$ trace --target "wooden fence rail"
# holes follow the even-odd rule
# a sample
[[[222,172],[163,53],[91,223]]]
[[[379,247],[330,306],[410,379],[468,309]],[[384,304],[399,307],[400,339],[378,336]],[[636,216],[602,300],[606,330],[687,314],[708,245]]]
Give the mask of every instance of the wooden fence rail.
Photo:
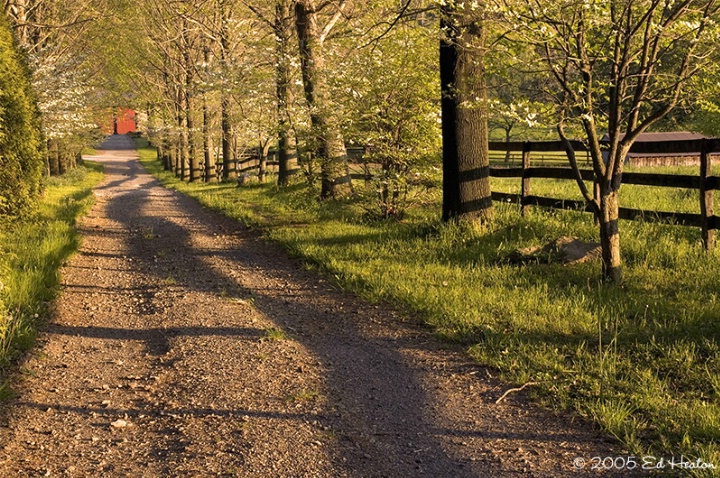
[[[238,174],[260,171],[260,152],[256,149],[250,149],[248,152],[240,157],[237,162],[237,170]],[[276,160],[277,154],[275,150],[271,149],[268,154],[265,164],[267,171],[277,172],[279,167],[279,161]],[[335,181],[339,184],[353,180],[369,180],[373,178],[366,173],[352,172],[348,175],[340,178]],[[364,148],[356,147],[348,148],[348,157],[357,161],[361,161],[364,152]],[[303,170],[296,161],[292,161],[288,173],[290,175],[298,174]]]
[[[720,152],[720,139],[702,139],[704,140],[648,142],[635,143],[630,153],[649,154],[696,154],[699,158],[699,175],[686,175],[639,173],[630,172],[622,174],[622,183],[627,184],[694,189],[699,190],[699,214],[646,210],[621,207],[619,213],[621,219],[663,222],[701,228],[704,249],[713,250],[715,231],[720,225],[720,218],[713,213],[713,191],[720,188],[720,177],[711,176],[712,154]],[[521,178],[521,194],[514,194],[491,192],[494,201],[513,202],[521,204],[523,214],[527,214],[529,206],[592,211],[585,201],[536,196],[531,194],[531,178],[541,178],[575,180],[575,176],[571,168],[549,167],[530,167],[530,160],[532,151],[553,152],[564,151],[563,143],[556,141],[551,142],[490,142],[490,151],[519,151],[523,152],[522,167],[490,167],[491,177]],[[592,170],[582,168],[580,172],[583,180],[594,181],[594,175]],[[587,151],[585,145],[580,142],[571,142],[575,151]]]
[[[619,214],[621,219],[668,223],[701,228],[704,247],[708,250],[713,249],[715,232],[720,226],[720,218],[713,213],[713,191],[720,189],[720,177],[711,175],[712,154],[720,153],[720,138],[695,140],[635,142],[630,153],[648,155],[659,154],[697,155],[699,159],[699,175],[684,175],[628,172],[622,175],[622,184],[694,189],[699,191],[699,213],[687,213],[648,210],[620,207]],[[585,200],[573,200],[539,196],[531,194],[531,179],[536,178],[575,180],[574,172],[568,167],[530,167],[532,152],[564,154],[564,144],[559,141],[538,142],[489,142],[489,149],[493,152],[522,152],[522,167],[506,167],[490,166],[491,177],[516,178],[521,179],[521,194],[492,192],[492,200],[519,203],[524,214],[528,213],[530,206],[587,211],[591,211]],[[260,159],[257,151],[252,151],[238,160],[237,171],[241,173],[260,169]],[[266,165],[269,170],[277,170],[278,163],[275,159],[275,153],[271,149]],[[589,169],[580,169],[582,180],[594,181],[594,172]],[[576,152],[587,152],[587,146],[581,141],[570,141]],[[358,161],[362,159],[363,148],[355,148],[349,155]],[[349,178],[353,180],[364,180],[373,179],[362,173],[351,173]],[[297,174],[303,169],[295,167],[290,170],[290,174]],[[342,181],[349,181],[346,176]]]

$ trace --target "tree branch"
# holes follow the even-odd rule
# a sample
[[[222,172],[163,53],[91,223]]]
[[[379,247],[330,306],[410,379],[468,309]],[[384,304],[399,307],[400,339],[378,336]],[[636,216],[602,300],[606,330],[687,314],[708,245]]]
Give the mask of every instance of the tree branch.
[[[596,216],[598,216],[600,212],[600,206],[593,196],[589,192],[584,182],[577,164],[575,152],[571,143],[564,132],[562,119],[557,126],[557,131],[562,142],[576,181],[583,196],[592,209]]]
[[[323,44],[325,40],[341,17],[347,5],[347,0],[342,0],[336,12],[333,16],[328,22],[324,28],[318,39],[320,44]],[[319,8],[320,9],[324,8],[324,6]]]
[[[245,0],[242,0],[242,3],[257,16],[259,20],[267,25],[275,32],[275,26],[274,22],[267,18],[265,16],[258,8]]]

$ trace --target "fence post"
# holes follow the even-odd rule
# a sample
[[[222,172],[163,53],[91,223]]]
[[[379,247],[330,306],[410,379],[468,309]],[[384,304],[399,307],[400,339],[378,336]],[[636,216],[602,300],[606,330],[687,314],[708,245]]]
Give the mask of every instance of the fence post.
[[[532,148],[532,143],[528,141],[523,143],[522,158],[522,168],[521,191],[521,213],[523,217],[529,213],[529,203],[527,198],[530,194],[530,178],[529,174],[530,162],[530,152]]]
[[[707,188],[708,183],[708,179],[711,175],[712,160],[708,151],[708,142],[704,139],[702,142],[700,162],[700,202],[703,248],[707,251],[711,251],[714,249],[715,235],[715,226],[713,222],[714,211],[713,204],[713,190]]]

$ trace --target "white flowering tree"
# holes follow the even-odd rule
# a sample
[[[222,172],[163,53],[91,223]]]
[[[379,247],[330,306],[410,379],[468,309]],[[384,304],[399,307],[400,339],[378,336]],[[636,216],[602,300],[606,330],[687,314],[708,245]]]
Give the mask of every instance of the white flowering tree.
[[[273,129],[277,140],[277,157],[279,165],[278,178],[278,185],[283,186],[288,185],[290,160],[296,155],[296,134],[294,125],[298,125],[300,105],[294,99],[299,96],[295,90],[303,84],[296,74],[299,67],[299,61],[295,36],[295,0],[276,0],[272,3],[262,6],[255,2],[243,0],[243,3],[261,23],[270,34],[269,38],[274,44],[274,48],[266,47],[265,52],[272,53],[272,63],[274,67],[274,98],[276,125]]]
[[[376,39],[366,47],[349,52],[341,50],[332,82],[338,97],[342,97],[344,123],[349,141],[365,147],[364,162],[380,165],[380,169],[369,169],[373,178],[372,197],[373,212],[384,218],[401,217],[412,200],[411,190],[421,175],[421,167],[435,161],[441,146],[440,119],[437,102],[440,95],[437,74],[437,21],[430,21],[416,15],[410,15],[380,37],[382,29],[367,37]],[[355,27],[358,32],[366,32],[381,18],[387,18],[398,12],[387,5],[368,15]]]
[[[519,135],[526,134],[534,128],[540,127],[543,116],[542,112],[546,109],[546,105],[542,103],[530,100],[521,96],[518,91],[518,96],[513,98],[509,99],[494,95],[488,100],[489,120],[489,130],[502,130],[505,142],[509,142],[515,137]],[[509,150],[505,160],[509,162]]]
[[[93,64],[94,57],[88,35],[102,8],[101,2],[58,0],[16,0],[5,2],[5,12],[13,23],[20,48],[25,51],[33,77],[33,86],[37,94],[39,108],[42,114],[44,131],[49,145],[49,169],[52,174],[63,172],[74,165],[77,154],[92,139],[91,132],[97,125],[97,98],[95,86],[97,79],[97,69]]]
[[[638,136],[670,113],[682,100],[689,82],[714,58],[719,40],[717,24],[720,5],[716,0],[560,0],[552,2],[537,0],[504,1],[500,6],[511,27],[544,58],[547,73],[555,82],[555,99],[558,118],[557,131],[566,146],[567,155],[576,175],[581,192],[599,220],[603,263],[603,277],[616,283],[621,281],[621,256],[619,223],[619,194],[625,158]],[[579,174],[574,152],[564,130],[568,124],[578,124],[584,133],[592,161],[599,197],[588,191]],[[607,130],[607,142],[601,141]]]
[[[344,18],[349,7],[348,0],[321,1],[315,0],[295,0],[295,24],[299,48],[303,88],[312,126],[312,148],[321,166],[321,199],[334,198],[338,193],[338,186],[347,169],[347,155],[341,123],[341,119],[336,109],[334,100],[328,87],[328,75],[326,65],[326,51],[328,39],[340,20]]]
[[[97,111],[95,107],[96,91],[91,73],[85,66],[84,59],[77,55],[68,55],[62,58],[52,57],[45,57],[41,54],[33,57],[33,82],[38,95],[38,104],[43,117],[44,131],[46,136],[51,142],[56,141],[62,143],[73,142],[76,138],[87,136],[89,132],[97,127]]]

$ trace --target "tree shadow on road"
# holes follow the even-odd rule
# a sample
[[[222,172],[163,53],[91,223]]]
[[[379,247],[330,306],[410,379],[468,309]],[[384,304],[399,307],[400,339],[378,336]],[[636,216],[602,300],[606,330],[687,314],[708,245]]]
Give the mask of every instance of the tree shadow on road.
[[[455,382],[431,383],[432,377],[466,377],[462,384],[482,382],[474,378],[480,367],[471,366],[459,353],[447,353],[446,346],[430,338],[422,326],[396,318],[391,309],[371,306],[350,295],[335,290],[322,279],[302,269],[281,250],[265,242],[236,223],[199,206],[194,200],[167,190],[158,195],[159,183],[145,175],[135,162],[108,162],[108,174],[127,174],[126,179],[111,182],[107,190],[121,189],[110,197],[106,215],[129,232],[127,255],[162,290],[162,281],[171,275],[175,283],[172,287],[216,297],[223,295],[250,300],[255,308],[310,352],[323,370],[328,405],[321,415],[261,412],[282,420],[300,421],[317,420],[330,425],[334,442],[332,461],[337,469],[354,476],[515,476],[522,467],[521,456],[481,460],[469,459],[489,451],[472,450],[465,441],[474,439],[485,447],[543,443],[559,448],[593,439],[593,435],[548,431],[547,424],[527,414],[521,419],[505,417],[487,408],[487,384],[483,385],[485,392],[443,391],[442,387]],[[220,336],[259,341],[262,330],[236,326],[208,327],[199,325],[184,328],[151,326],[138,330],[92,327],[81,328],[51,327],[51,334],[79,334],[87,337],[143,341],[152,355],[168,354],[178,337]],[[197,416],[228,413],[252,415],[240,402],[235,409],[185,409],[181,412]],[[576,476],[569,460],[566,468],[537,476]],[[234,231],[237,240],[210,240],[219,231]],[[444,410],[448,393],[455,404],[466,404],[467,410]],[[124,181],[136,181],[142,176],[140,185],[124,189]],[[158,311],[151,308],[145,311],[155,319]],[[141,232],[151,230],[156,237],[149,238]],[[203,236],[204,248],[197,247],[199,236]],[[253,377],[231,377],[235,380],[253,380]],[[528,427],[519,432],[518,422]],[[89,413],[91,409],[80,407],[82,413]]]

